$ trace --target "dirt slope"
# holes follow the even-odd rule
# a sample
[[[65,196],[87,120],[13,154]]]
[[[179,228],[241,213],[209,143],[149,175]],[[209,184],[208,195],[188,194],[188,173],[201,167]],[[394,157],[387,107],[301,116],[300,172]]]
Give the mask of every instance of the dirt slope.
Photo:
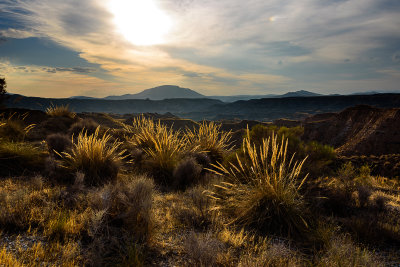
[[[314,140],[334,146],[340,155],[373,155],[396,154],[400,154],[400,109],[396,108],[390,109],[384,109],[361,105],[349,108],[339,113],[332,113],[313,116],[304,120],[304,126],[305,130],[304,137],[309,140]]]

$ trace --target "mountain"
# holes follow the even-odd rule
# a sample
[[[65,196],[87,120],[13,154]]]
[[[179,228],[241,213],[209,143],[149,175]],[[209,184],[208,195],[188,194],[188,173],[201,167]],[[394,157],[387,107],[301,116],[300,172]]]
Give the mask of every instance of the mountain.
[[[279,97],[308,97],[321,96],[321,94],[319,94],[303,90],[298,90],[300,91],[290,92],[286,93],[280,96],[276,96]]]
[[[220,100],[224,102],[233,102],[241,100],[261,99],[266,98],[275,98],[296,97],[308,97],[321,96],[321,94],[319,94],[303,90],[299,90],[301,91],[289,92],[282,95],[275,94],[257,95],[243,95],[223,96],[206,96],[209,98],[216,99]]]
[[[98,99],[94,97],[82,96],[73,96],[69,98],[72,99]]]
[[[182,98],[190,99],[197,98],[207,98],[207,97],[192,90],[187,88],[182,88],[178,86],[168,85],[159,86],[154,88],[148,89],[136,94],[127,94],[119,96],[110,96],[103,98],[106,100],[116,100],[137,99],[161,100],[165,99]]]

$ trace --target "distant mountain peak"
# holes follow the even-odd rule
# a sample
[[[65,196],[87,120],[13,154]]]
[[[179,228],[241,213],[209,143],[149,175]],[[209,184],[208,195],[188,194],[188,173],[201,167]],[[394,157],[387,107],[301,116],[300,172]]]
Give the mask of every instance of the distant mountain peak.
[[[304,90],[300,90],[293,92],[289,92],[285,94],[284,94],[280,97],[308,97],[317,96],[321,96],[321,94],[316,93]]]
[[[108,96],[103,99],[112,100],[135,99],[142,99],[159,100],[175,98],[205,98],[205,96],[196,92],[193,90],[187,88],[183,88],[175,85],[164,85],[144,90],[142,92],[135,94],[127,94],[119,96]]]

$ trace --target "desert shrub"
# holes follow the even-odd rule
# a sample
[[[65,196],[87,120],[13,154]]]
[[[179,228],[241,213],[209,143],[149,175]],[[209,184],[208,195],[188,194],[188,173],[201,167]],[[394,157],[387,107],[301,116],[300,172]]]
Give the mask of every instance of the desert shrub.
[[[48,147],[49,153],[53,154],[55,156],[61,155],[59,154],[68,150],[72,147],[72,143],[71,138],[64,134],[56,133],[58,134],[52,134],[48,136],[47,135],[46,142]]]
[[[131,178],[117,181],[115,184],[109,184],[95,191],[90,194],[90,205],[92,210],[92,214],[87,231],[91,241],[89,245],[90,259],[92,265],[99,265],[115,264],[127,260],[126,257],[138,260],[140,256],[139,246],[147,242],[151,237],[153,229],[153,221],[152,208],[154,189],[153,181],[145,177],[131,177]]]
[[[186,227],[190,229],[195,229],[203,231],[209,228],[212,224],[216,222],[218,215],[213,208],[215,207],[215,201],[208,197],[204,192],[204,188],[197,186],[190,189],[182,195],[183,201],[182,205],[173,205],[171,210],[174,218],[181,225]]]
[[[194,158],[189,157],[180,161],[176,166],[173,172],[173,187],[177,189],[184,189],[189,186],[199,182],[200,178],[201,178],[202,166],[197,163]]]
[[[53,104],[45,110],[48,115],[55,117],[65,117],[74,118],[76,117],[76,113],[72,112],[69,108],[69,105],[59,105],[61,106],[53,105]]]
[[[238,266],[241,267],[252,267],[263,266],[267,267],[280,266],[302,266],[301,258],[296,251],[291,250],[288,246],[283,243],[275,242],[276,243],[268,242],[267,244],[261,245],[262,249],[258,249],[255,254],[253,251],[241,256]]]
[[[370,187],[362,185],[359,185],[357,188],[358,197],[359,205],[362,207],[364,207],[368,205],[369,199],[372,193],[372,191]]]
[[[328,145],[324,145],[314,141],[307,143],[303,145],[304,149],[303,156],[304,154],[308,155],[308,160],[304,167],[306,172],[310,174],[311,176],[316,178],[321,175],[326,175],[331,173],[330,164],[334,162],[336,155],[335,151],[333,147]]]
[[[343,181],[353,180],[357,175],[357,173],[356,169],[352,163],[350,162],[352,161],[348,161],[340,167],[340,168],[337,172],[337,177]]]
[[[38,147],[26,142],[11,142],[2,140],[0,143],[0,175],[20,175],[24,173],[27,174],[27,173],[38,172],[44,169],[44,164],[46,156],[46,153]]]
[[[377,259],[376,255],[370,252],[365,249],[359,247],[352,243],[348,237],[335,237],[331,242],[329,246],[325,252],[317,259],[316,266],[367,266],[384,266],[384,264]]]
[[[236,164],[230,163],[230,166],[226,167],[221,164],[214,165],[215,169],[215,173],[224,177],[226,181],[217,186],[212,195],[220,204],[220,209],[224,212],[232,216],[231,224],[236,224],[246,227],[250,226],[262,232],[270,232],[292,234],[300,234],[306,231],[308,227],[305,216],[307,212],[303,198],[299,191],[305,179],[299,180],[300,172],[305,160],[300,162],[294,161],[292,156],[290,160],[287,159],[287,140],[279,143],[276,135],[263,140],[263,145],[258,148],[252,144],[248,130],[248,134],[243,141],[243,153],[247,162],[243,163],[238,156]]]
[[[220,161],[225,153],[231,149],[231,145],[230,141],[232,136],[232,132],[224,132],[220,130],[222,124],[217,124],[213,122],[208,122],[204,121],[199,125],[198,129],[192,129],[194,130],[187,129],[185,135],[188,141],[188,145],[190,146],[190,150],[195,151],[204,152],[208,154],[212,162]]]
[[[85,119],[80,120],[77,122],[71,125],[71,126],[68,131],[69,134],[74,136],[78,136],[82,131],[86,131],[89,135],[92,134],[94,134],[99,124],[89,118],[85,118]]]
[[[200,235],[196,235],[193,231],[187,237],[184,244],[185,250],[191,261],[194,266],[216,266],[218,259],[219,254],[221,254],[224,248],[223,243],[217,239],[213,237],[210,233]]]
[[[62,152],[61,156],[62,156],[60,163],[62,167],[67,169],[74,173],[79,171],[85,174],[85,183],[88,185],[97,185],[105,183],[116,178],[123,159],[123,155],[124,151],[119,151],[120,142],[115,141],[111,144],[107,144],[111,136],[106,133],[99,137],[99,126],[93,135],[89,135],[86,133],[81,132],[78,136],[75,143],[72,139],[73,145],[70,152]]]

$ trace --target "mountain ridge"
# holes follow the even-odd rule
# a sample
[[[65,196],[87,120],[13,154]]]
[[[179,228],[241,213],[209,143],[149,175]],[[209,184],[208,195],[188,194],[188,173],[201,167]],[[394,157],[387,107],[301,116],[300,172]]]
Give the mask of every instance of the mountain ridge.
[[[185,99],[201,98],[216,99],[225,102],[233,102],[241,100],[246,100],[268,98],[295,97],[306,97],[321,96],[321,94],[303,90],[289,92],[280,95],[278,94],[252,95],[243,95],[221,96],[207,96],[199,93],[193,90],[188,88],[184,88],[174,85],[163,85],[152,88],[146,89],[140,92],[135,94],[113,95],[102,98],[98,98],[85,96],[74,96],[69,98],[74,99],[93,99],[116,100],[140,99],[159,100],[178,98],[187,98]]]

